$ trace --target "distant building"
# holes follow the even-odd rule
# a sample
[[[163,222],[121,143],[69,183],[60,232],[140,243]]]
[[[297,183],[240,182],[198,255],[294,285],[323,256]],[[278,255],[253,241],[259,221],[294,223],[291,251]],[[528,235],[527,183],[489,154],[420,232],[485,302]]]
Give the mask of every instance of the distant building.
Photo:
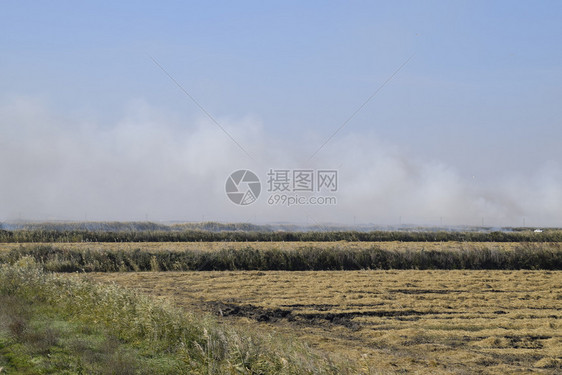
[[[535,228],[534,233],[541,233],[544,231],[540,229],[536,229]]]

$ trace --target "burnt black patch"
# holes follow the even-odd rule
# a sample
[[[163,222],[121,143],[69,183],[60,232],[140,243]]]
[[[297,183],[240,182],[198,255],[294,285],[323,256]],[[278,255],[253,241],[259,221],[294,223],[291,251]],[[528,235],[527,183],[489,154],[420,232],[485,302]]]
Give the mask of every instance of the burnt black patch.
[[[352,320],[357,317],[365,316],[376,317],[394,317],[400,320],[416,320],[422,315],[434,314],[434,312],[425,312],[413,310],[371,310],[352,312],[330,313],[331,312],[305,313],[299,313],[287,308],[277,308],[273,309],[247,304],[228,303],[217,301],[207,303],[216,315],[224,317],[245,317],[260,322],[270,322],[272,323],[284,320],[298,324],[315,325],[337,325],[344,326],[353,330],[357,330],[361,328],[360,324]],[[327,309],[327,305],[306,305],[307,308],[323,311]]]

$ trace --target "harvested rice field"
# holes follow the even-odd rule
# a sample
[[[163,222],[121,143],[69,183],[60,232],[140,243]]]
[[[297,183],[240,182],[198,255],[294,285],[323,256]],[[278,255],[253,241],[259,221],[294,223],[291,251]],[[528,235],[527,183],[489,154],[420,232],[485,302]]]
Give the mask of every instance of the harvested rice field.
[[[213,313],[222,321],[234,324],[258,326],[264,331],[296,334],[315,348],[354,360],[361,364],[363,373],[468,374],[476,373],[495,374],[537,373],[556,374],[562,372],[562,271],[432,270],[366,270],[362,271],[307,271],[303,272],[269,271],[93,273],[82,276],[101,282],[113,282],[161,298],[186,309]]]

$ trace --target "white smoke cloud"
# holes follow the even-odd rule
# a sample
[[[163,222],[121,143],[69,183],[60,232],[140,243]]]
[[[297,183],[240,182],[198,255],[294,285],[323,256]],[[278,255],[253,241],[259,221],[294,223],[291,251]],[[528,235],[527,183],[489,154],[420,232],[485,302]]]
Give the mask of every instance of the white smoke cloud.
[[[315,222],[396,224],[400,221],[421,224],[479,225],[483,217],[486,225],[521,225],[523,216],[529,225],[561,225],[562,199],[562,171],[559,165],[548,163],[531,176],[499,175],[495,181],[482,181],[462,174],[444,161],[427,160],[380,139],[374,134],[352,134],[335,138],[311,160],[307,160],[325,135],[309,134],[305,140],[295,141],[295,137],[272,137],[257,117],[219,118],[221,125],[253,156],[252,160],[214,124],[204,117],[190,124],[141,100],[134,101],[129,104],[122,119],[112,124],[101,124],[87,118],[70,118],[60,114],[41,101],[20,97],[7,100],[0,107],[0,219],[143,220],[206,220],[276,222],[280,221]],[[262,196],[253,206],[240,207],[229,202],[224,192],[225,179],[232,171],[246,168],[253,170],[262,178],[262,193],[265,197],[267,171],[271,168],[331,168],[339,170],[338,205],[325,207],[270,207]]]

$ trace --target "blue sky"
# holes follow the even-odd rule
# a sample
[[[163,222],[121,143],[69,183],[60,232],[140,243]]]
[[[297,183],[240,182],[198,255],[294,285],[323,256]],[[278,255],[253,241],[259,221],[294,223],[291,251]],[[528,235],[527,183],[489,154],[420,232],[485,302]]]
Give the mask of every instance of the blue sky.
[[[562,138],[562,4],[556,1],[292,2],[98,2],[89,4],[61,1],[46,2],[4,1],[0,15],[0,145],[4,145],[0,170],[6,176],[0,218],[122,220],[151,219],[155,220],[298,221],[307,216],[311,221],[395,223],[398,219],[426,225],[445,220],[451,224],[478,224],[484,218],[491,225],[521,225],[524,216],[527,224],[562,225],[562,165],[562,152],[557,142]],[[261,172],[270,168],[331,167],[340,168],[341,190],[337,207],[278,209],[259,202],[251,207],[235,207],[219,192],[230,171],[246,167]],[[255,157],[252,161],[236,147],[226,146],[230,140],[151,62],[151,55]],[[321,151],[312,164],[307,158],[411,55],[412,59]]]

